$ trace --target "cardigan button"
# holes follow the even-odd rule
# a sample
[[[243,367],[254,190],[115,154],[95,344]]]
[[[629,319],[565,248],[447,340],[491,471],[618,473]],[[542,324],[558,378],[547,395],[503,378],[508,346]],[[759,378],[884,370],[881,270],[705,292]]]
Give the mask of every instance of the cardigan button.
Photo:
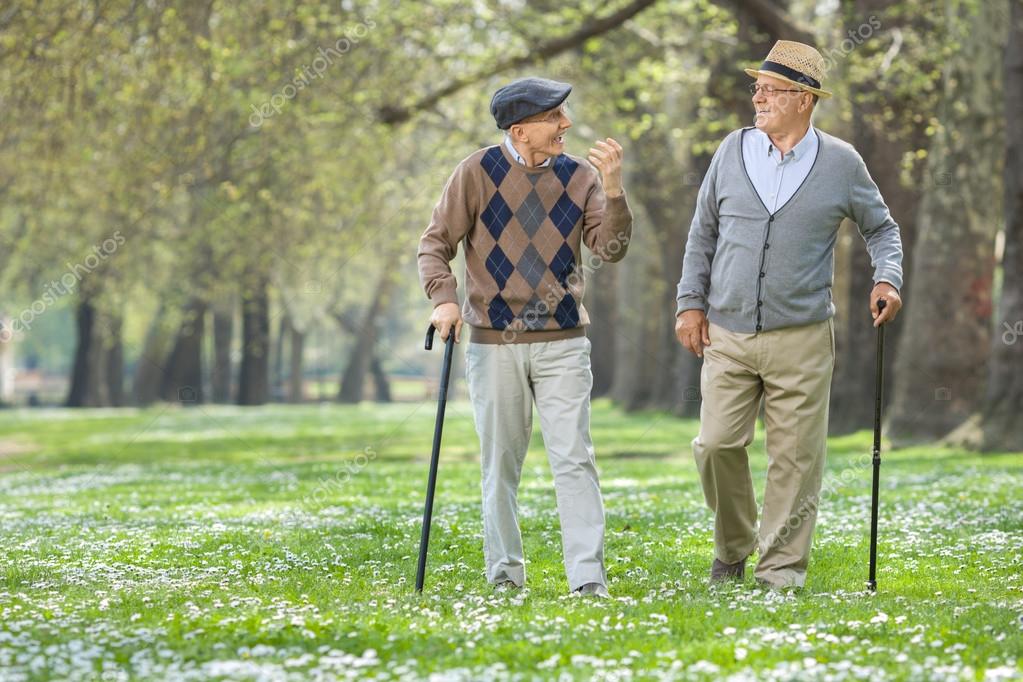
[[[758,331],[762,330],[762,325],[758,324],[757,326],[756,324],[756,330]]]
[[[766,273],[762,271],[759,274],[760,277],[763,278],[766,276]]]

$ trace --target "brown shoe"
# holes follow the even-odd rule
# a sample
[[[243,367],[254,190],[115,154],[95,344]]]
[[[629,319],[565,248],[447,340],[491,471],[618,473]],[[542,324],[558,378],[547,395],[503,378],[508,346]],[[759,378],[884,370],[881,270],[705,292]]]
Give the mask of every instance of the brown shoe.
[[[744,559],[739,562],[732,564],[726,563],[715,558],[712,565],[711,572],[711,582],[722,582],[728,580],[743,580],[746,560]]]

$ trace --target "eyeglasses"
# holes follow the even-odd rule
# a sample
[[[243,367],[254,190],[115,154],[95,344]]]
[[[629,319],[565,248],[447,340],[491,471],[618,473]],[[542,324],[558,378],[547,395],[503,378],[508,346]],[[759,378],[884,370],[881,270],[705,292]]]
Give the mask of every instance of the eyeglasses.
[[[569,112],[567,103],[564,103],[556,109],[541,118],[536,118],[528,119],[524,122],[558,123],[563,114],[567,119]]]
[[[776,93],[781,92],[794,92],[801,93],[806,91],[799,89],[784,89],[776,88],[770,85],[764,85],[753,83],[748,86],[749,92],[753,95],[759,94],[757,93],[762,90],[765,96],[771,96]]]

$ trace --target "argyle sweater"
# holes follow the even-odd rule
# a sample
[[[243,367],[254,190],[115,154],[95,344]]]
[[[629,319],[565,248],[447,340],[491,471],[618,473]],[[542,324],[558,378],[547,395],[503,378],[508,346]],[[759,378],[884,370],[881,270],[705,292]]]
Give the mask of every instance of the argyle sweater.
[[[466,299],[462,307],[462,319],[472,327],[472,341],[482,343],[519,343],[555,340],[583,335],[590,318],[582,305],[584,292],[583,265],[591,269],[602,261],[616,262],[624,257],[631,236],[632,216],[625,195],[607,199],[595,168],[583,159],[567,154],[559,155],[547,167],[528,167],[511,158],[503,144],[479,150],[460,162],[450,177],[419,244],[418,265],[423,288],[434,305],[458,301],[455,278],[449,266],[461,242],[465,252]],[[585,244],[599,261],[583,262],[580,244]]]

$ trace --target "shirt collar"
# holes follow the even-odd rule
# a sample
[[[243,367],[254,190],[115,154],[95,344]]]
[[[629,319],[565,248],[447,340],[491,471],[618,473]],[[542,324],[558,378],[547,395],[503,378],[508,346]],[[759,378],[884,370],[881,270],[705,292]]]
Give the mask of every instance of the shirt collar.
[[[514,159],[519,163],[523,165],[527,165],[525,161],[514,146],[509,135],[506,135],[504,141],[506,147]],[[537,166],[539,167],[545,167],[549,165],[553,157],[549,157]]]
[[[815,146],[816,142],[816,135],[812,123],[808,128],[804,136],[790,151],[785,158],[791,157],[793,161],[798,160]],[[773,157],[773,153],[775,148],[768,135],[758,129],[761,136],[761,143],[765,154]]]

